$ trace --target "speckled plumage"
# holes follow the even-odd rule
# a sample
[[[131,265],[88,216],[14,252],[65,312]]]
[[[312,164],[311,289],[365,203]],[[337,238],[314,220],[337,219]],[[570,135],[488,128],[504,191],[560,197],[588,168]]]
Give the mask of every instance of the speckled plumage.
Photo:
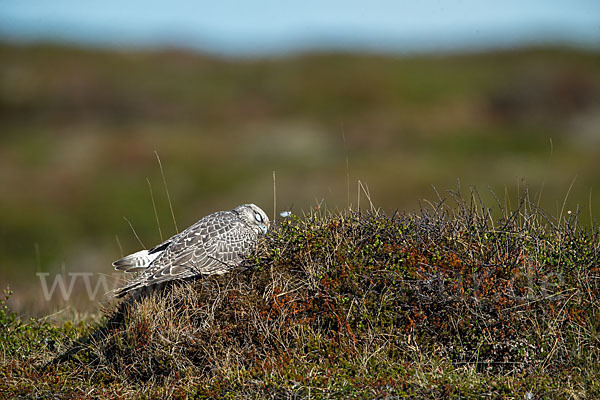
[[[257,243],[259,235],[266,233],[269,225],[269,219],[262,209],[253,204],[244,204],[230,211],[221,211],[208,215],[178,234],[173,236],[150,250],[141,250],[114,262],[115,270],[142,273],[115,292],[115,297],[121,297],[132,291],[171,280],[180,279],[203,275],[222,274],[236,267]]]

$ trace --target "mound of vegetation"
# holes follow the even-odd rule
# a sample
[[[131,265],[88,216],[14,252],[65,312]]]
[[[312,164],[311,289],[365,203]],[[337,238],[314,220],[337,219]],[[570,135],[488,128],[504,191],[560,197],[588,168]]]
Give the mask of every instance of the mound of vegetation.
[[[59,349],[34,358],[39,367],[27,367],[33,355],[14,353],[2,363],[0,390],[31,396],[60,391],[67,394],[106,397],[129,396],[259,398],[374,398],[410,397],[597,398],[600,394],[598,359],[600,355],[599,263],[600,229],[579,226],[575,213],[555,219],[536,209],[525,197],[516,211],[508,212],[499,203],[500,217],[494,217],[474,193],[469,202],[456,196],[457,207],[448,207],[442,202],[413,214],[384,215],[374,210],[367,213],[350,211],[334,214],[314,212],[304,218],[290,217],[275,226],[258,253],[248,260],[247,267],[231,274],[175,284],[125,300],[82,343],[66,345],[75,335],[67,335]],[[75,350],[40,368],[41,364],[70,347]]]

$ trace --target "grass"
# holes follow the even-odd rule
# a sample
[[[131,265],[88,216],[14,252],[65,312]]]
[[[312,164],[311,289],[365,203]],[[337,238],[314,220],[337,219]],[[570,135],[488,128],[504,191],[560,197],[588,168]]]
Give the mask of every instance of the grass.
[[[237,60],[180,51],[115,51],[40,44],[24,45],[0,43],[0,187],[11,188],[0,195],[0,287],[11,286],[15,292],[8,302],[15,311],[29,315],[45,315],[60,307],[60,299],[38,303],[42,295],[36,272],[78,272],[111,273],[110,262],[122,255],[114,235],[118,235],[125,252],[134,252],[139,246],[123,216],[129,219],[145,244],[160,242],[146,179],[152,182],[165,236],[175,233],[154,151],[160,154],[173,199],[177,199],[174,212],[181,226],[188,226],[202,216],[243,203],[271,204],[271,179],[274,169],[278,177],[278,204],[308,210],[318,199],[327,198],[328,208],[347,207],[347,180],[367,182],[379,205],[389,213],[397,208],[412,210],[418,199],[431,197],[432,183],[441,189],[454,188],[457,180],[484,190],[489,186],[501,194],[506,185],[516,195],[515,183],[523,181],[535,191],[544,191],[541,206],[555,213],[554,199],[562,199],[573,178],[577,175],[568,206],[589,203],[594,215],[600,214],[598,123],[600,104],[600,52],[560,48],[530,48],[475,54],[400,56],[345,54],[303,54],[271,59]],[[87,300],[73,307],[90,311],[96,306]],[[590,223],[587,212],[580,215],[582,223]]]
[[[580,224],[577,213],[566,213],[559,220],[534,206],[526,192],[519,204],[509,208],[501,201],[489,208],[474,191],[466,195],[453,192],[448,200],[425,204],[418,212],[387,215],[373,208],[368,212],[314,210],[305,216],[282,219],[243,268],[226,275],[170,285],[126,300],[107,309],[102,320],[91,323],[57,325],[39,320],[22,321],[4,307],[0,314],[3,356],[0,365],[0,392],[12,397],[167,398],[482,398],[598,398],[600,392],[598,360],[600,356],[599,265],[600,229]]]

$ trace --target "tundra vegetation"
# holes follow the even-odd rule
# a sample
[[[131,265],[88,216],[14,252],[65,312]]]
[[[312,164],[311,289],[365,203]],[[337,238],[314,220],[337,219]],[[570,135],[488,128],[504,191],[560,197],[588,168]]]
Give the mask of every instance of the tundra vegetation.
[[[424,204],[418,212],[385,214],[377,209],[328,212],[322,209],[279,220],[258,249],[239,270],[224,275],[171,284],[111,305],[97,321],[55,323],[42,319],[23,320],[4,306],[0,312],[0,392],[10,398],[316,398],[526,398],[600,398],[600,309],[599,226],[579,224],[578,213],[565,211],[557,216],[541,211],[525,192],[519,204],[510,207],[501,200],[489,208],[474,190],[465,195],[456,191],[445,200]]]
[[[155,205],[161,218],[163,236],[175,234],[154,151],[161,155],[179,227],[189,226],[204,215],[248,202],[268,207],[272,200],[272,172],[277,171],[278,210],[309,210],[317,200],[330,209],[343,208],[355,200],[356,181],[368,182],[375,204],[389,213],[395,209],[414,211],[419,199],[432,199],[431,184],[443,191],[455,188],[459,178],[463,187],[476,186],[487,203],[494,204],[487,187],[504,196],[504,189],[515,205],[525,185],[539,195],[540,207],[558,216],[566,193],[574,180],[565,210],[582,205],[579,222],[589,224],[591,215],[600,216],[598,161],[600,157],[600,52],[594,49],[530,48],[460,54],[405,54],[401,55],[330,53],[292,54],[270,59],[232,59],[174,49],[150,50],[79,48],[65,45],[0,43],[0,289],[10,286],[14,293],[6,303],[13,311],[30,316],[44,316],[68,307],[83,312],[95,312],[100,295],[90,302],[83,282],[88,273],[92,289],[96,288],[96,275],[112,276],[111,261],[142,247],[122,217],[127,217],[147,247],[162,241],[153,214]],[[68,302],[57,293],[48,302],[43,294],[37,272],[46,273],[49,289],[58,274],[80,273]],[[152,184],[156,204],[150,201],[148,181]]]

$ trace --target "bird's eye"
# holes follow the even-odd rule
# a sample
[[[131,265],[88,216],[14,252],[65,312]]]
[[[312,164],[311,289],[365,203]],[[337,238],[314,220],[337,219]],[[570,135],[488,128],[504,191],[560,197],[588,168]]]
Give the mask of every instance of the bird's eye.
[[[263,221],[262,216],[260,214],[256,213],[255,212],[255,217],[256,221],[262,223]]]

